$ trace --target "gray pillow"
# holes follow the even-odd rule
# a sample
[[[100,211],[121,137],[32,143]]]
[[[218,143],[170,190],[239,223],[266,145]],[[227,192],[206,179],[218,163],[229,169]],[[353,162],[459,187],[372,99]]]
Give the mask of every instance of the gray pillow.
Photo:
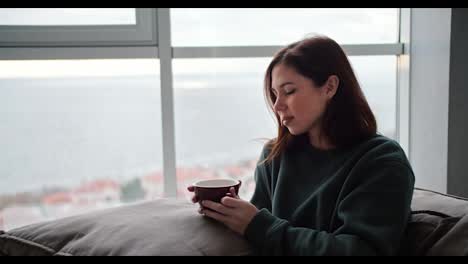
[[[213,220],[202,216],[197,213],[197,206],[183,200],[163,199],[141,203],[103,210],[66,218],[30,225],[5,232],[0,231],[0,255],[122,255],[249,255],[251,251],[250,246],[244,238],[228,229],[223,225]]]
[[[468,253],[465,248],[468,246],[468,236],[459,230],[467,229],[466,217],[453,217],[436,212],[427,210],[425,211],[413,211],[404,236],[399,254],[407,256],[445,255],[465,255]],[[458,241],[454,239],[456,237]]]
[[[454,196],[441,193],[430,190],[427,190],[419,188],[415,188],[412,202],[411,207],[413,211],[417,211],[428,210],[441,213],[449,216],[456,217],[460,217],[464,216],[468,214],[468,198]]]
[[[414,255],[418,256],[425,255],[457,255],[468,256],[468,200],[465,198],[439,193],[434,191],[415,188],[411,207],[412,209],[411,218],[406,229],[400,252],[401,255]]]

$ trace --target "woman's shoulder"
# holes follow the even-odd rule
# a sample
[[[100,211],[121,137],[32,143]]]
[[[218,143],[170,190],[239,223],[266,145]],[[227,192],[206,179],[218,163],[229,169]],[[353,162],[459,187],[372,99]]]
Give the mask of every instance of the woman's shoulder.
[[[354,155],[354,163],[355,171],[360,173],[353,174],[358,178],[375,180],[376,179],[369,176],[373,175],[376,177],[382,176],[383,183],[390,179],[392,181],[388,184],[399,182],[403,187],[408,186],[413,187],[415,179],[414,172],[405,152],[397,141],[381,135],[376,135],[360,144]],[[389,178],[385,175],[393,175]]]
[[[395,140],[381,134],[376,134],[374,135],[366,140],[365,140],[360,144],[369,145],[375,145],[373,146],[382,145],[391,146],[399,148],[401,148],[398,142]]]
[[[289,155],[295,152],[301,151],[304,147],[304,146],[308,146],[308,144],[307,137],[303,135],[299,136],[295,136],[289,139],[282,150],[272,161],[278,161],[282,158],[281,157],[285,155]],[[261,153],[261,158],[264,159],[268,157],[273,150],[274,147],[277,142],[277,138],[273,138],[268,140],[267,140],[263,146]]]
[[[274,138],[272,139],[268,139],[264,144],[262,148],[261,153],[262,158],[265,157],[265,158],[269,155],[272,150],[276,139]]]
[[[355,147],[354,153],[360,156],[364,159],[375,162],[396,162],[405,164],[409,165],[408,159],[403,149],[397,141],[389,138],[383,135],[377,134],[362,142]]]

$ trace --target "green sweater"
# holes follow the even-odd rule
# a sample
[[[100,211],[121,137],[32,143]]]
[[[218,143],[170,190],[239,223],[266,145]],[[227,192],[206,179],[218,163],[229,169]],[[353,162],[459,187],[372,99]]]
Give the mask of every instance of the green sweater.
[[[245,237],[253,246],[257,254],[264,255],[393,255],[397,253],[411,212],[410,207],[415,179],[410,164],[398,143],[383,136],[377,135],[365,142],[350,148],[325,151],[314,148],[304,136],[300,137],[279,157],[272,161],[257,165],[255,173],[256,188],[251,201],[259,210],[246,229]],[[265,147],[262,152],[260,161],[267,156],[269,150]]]

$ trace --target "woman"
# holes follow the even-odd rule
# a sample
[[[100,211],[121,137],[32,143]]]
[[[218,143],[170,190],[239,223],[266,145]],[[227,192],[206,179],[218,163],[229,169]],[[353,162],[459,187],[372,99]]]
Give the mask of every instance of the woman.
[[[376,133],[376,123],[375,118],[365,98],[345,53],[335,41],[323,36],[315,36],[289,45],[276,54],[266,71],[264,91],[269,105],[275,113],[278,123],[278,137],[265,145],[255,172],[256,187],[251,202],[245,201],[234,195],[224,197],[220,203],[204,201],[200,213],[221,222],[234,231],[244,236],[259,254],[270,255],[393,255],[397,253],[409,216],[414,184],[414,174],[404,152],[396,142]],[[198,201],[197,197],[192,197],[194,202]],[[188,191],[194,191],[191,185]]]

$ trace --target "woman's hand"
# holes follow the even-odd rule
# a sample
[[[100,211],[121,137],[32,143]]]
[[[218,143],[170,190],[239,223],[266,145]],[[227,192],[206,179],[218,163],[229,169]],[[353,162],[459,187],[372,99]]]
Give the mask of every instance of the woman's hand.
[[[229,196],[223,197],[220,204],[212,201],[206,200],[202,201],[203,208],[200,209],[200,213],[208,217],[212,218],[221,222],[229,228],[239,234],[244,235],[245,230],[255,215],[257,214],[258,210],[254,205],[246,201],[242,200],[236,195],[233,187],[231,187]]]
[[[191,199],[192,202],[195,203],[199,202],[199,201],[198,197],[194,194]],[[189,192],[193,192],[195,191],[195,187],[191,185],[187,187],[187,189]]]

